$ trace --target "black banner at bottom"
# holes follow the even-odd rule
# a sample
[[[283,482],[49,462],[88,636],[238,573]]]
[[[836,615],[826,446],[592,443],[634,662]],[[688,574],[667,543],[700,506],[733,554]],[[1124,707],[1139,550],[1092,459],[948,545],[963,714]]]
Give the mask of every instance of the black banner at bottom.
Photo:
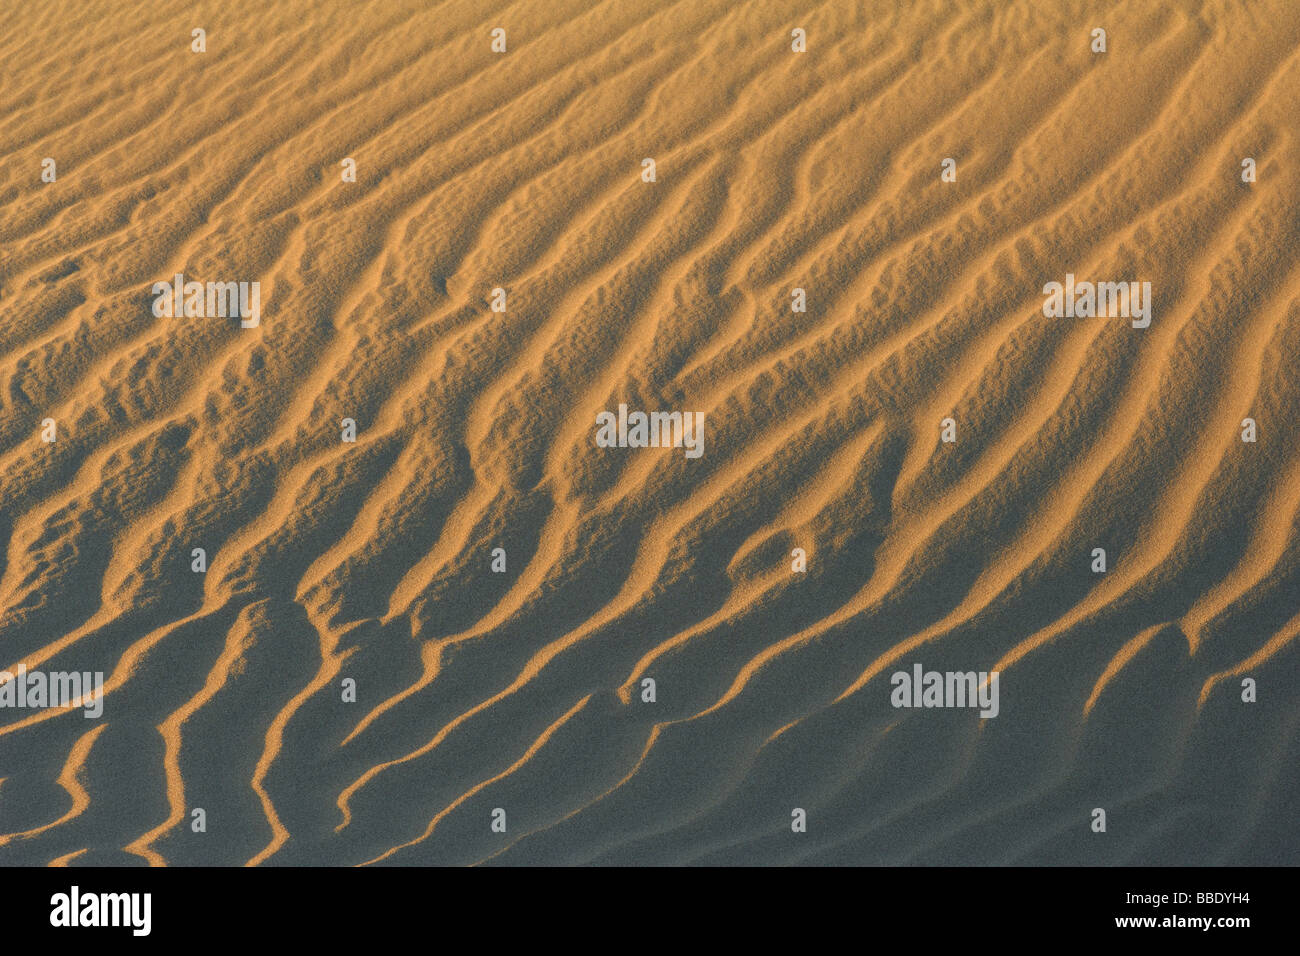
[[[732,946],[752,937],[795,934],[814,942],[843,931],[865,942],[875,930],[911,933],[928,946],[945,940],[1006,942],[1102,938],[1135,942],[1183,942],[1194,936],[1230,946],[1256,934],[1285,932],[1295,872],[1290,869],[845,868],[827,869],[441,869],[395,868],[129,869],[71,868],[7,871],[6,937],[11,941],[49,934],[81,943],[115,940],[127,944],[246,941],[270,936],[298,944],[368,942],[394,934],[450,930],[487,933],[495,947],[517,933],[531,943],[598,933],[611,942],[645,939],[696,945],[715,936]]]

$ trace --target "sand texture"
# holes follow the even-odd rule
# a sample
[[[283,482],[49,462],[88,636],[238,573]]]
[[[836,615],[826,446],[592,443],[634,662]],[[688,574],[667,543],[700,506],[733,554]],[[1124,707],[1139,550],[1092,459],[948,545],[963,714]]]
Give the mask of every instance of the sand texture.
[[[0,17],[0,669],[104,674],[102,709],[0,706],[0,864],[1260,864],[1300,862],[1300,8],[1294,0],[516,0],[24,0]],[[999,674],[999,712],[894,706],[892,675],[914,668]],[[597,415],[620,408],[703,413],[702,449],[599,446]],[[1150,283],[1151,319],[1044,315],[1044,287],[1065,278]],[[259,282],[259,317],[160,314],[154,283]]]

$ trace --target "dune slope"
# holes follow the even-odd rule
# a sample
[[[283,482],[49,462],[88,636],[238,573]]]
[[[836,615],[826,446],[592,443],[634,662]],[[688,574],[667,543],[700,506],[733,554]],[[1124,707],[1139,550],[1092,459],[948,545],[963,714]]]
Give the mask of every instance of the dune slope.
[[[173,0],[31,0],[6,13],[0,58],[0,669],[104,674],[101,717],[73,708],[0,706],[0,864],[951,864],[1296,863],[1300,849],[1300,9],[1288,0],[777,2],[770,0],[285,0],[265,5]],[[925,670],[999,672],[999,710],[895,707],[893,674]],[[701,450],[600,446],[597,415],[620,409],[702,413]],[[1044,315],[1045,284],[1082,280],[1150,283],[1150,320]],[[258,315],[169,314],[173,277],[259,285]]]

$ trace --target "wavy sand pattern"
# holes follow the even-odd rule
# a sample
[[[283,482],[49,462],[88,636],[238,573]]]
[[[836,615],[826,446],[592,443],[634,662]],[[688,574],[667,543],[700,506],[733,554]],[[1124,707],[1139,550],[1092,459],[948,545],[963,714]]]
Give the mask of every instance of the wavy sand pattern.
[[[11,864],[930,863],[1280,863],[1300,859],[1300,6],[1290,1],[801,0],[307,0],[238,4],[201,0],[34,0],[6,11],[0,62],[0,668],[105,672],[104,711],[0,708],[0,862]],[[595,447],[595,414],[618,407],[704,411],[705,453]],[[890,675],[917,663],[938,670],[999,671],[1001,713],[892,707]],[[1066,274],[1151,281],[1154,319],[1044,317],[1042,288]],[[174,276],[261,283],[262,320],[156,317],[151,287]],[[1107,29],[1108,52],[1090,50],[1092,28]],[[793,807],[807,809],[807,833],[791,832]]]

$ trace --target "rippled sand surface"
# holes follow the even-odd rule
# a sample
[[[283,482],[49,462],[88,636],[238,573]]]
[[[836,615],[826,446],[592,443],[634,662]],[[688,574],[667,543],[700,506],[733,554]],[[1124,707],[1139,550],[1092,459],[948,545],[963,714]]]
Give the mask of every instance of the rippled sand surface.
[[[0,706],[0,864],[1286,863],[1300,859],[1300,6],[1287,0],[1175,2],[640,0],[281,0],[30,0],[5,10],[0,72],[0,668],[104,673],[103,711]],[[892,706],[893,674],[915,667],[999,673],[999,713]],[[1044,285],[1066,278],[1151,283],[1151,321],[1044,316]],[[596,415],[619,408],[704,413],[703,451],[598,446]],[[260,319],[157,315],[154,282],[259,282]]]

